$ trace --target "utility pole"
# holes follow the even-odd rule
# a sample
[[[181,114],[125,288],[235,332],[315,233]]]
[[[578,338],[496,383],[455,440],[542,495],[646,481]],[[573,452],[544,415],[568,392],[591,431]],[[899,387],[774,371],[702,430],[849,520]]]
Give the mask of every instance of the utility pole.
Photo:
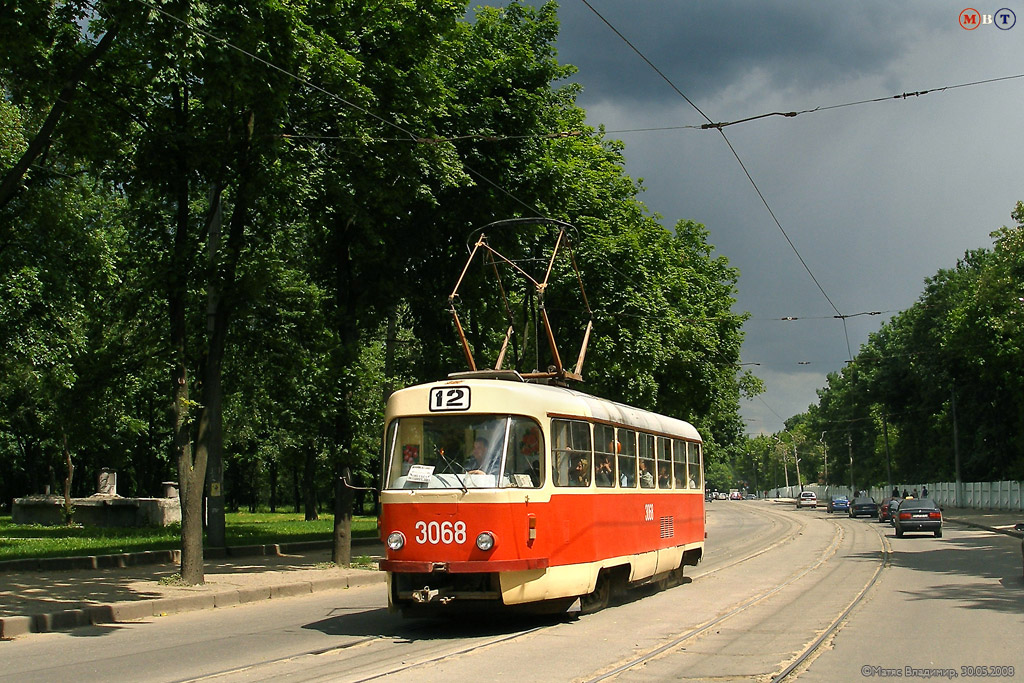
[[[891,490],[893,484],[891,470],[891,461],[889,443],[887,424],[887,416],[884,410],[882,414],[883,422],[883,428],[886,457],[887,483],[887,491]]]
[[[952,408],[953,434],[955,477],[954,507],[961,507],[961,498],[962,484],[960,466],[960,456],[958,442],[958,428],[956,408],[956,400],[955,381],[954,379],[952,390]]]
[[[752,454],[748,454],[751,458],[752,465],[754,478],[754,493],[760,497],[759,492],[758,475],[757,458]]]
[[[794,454],[794,458],[796,470],[798,486],[799,486],[801,491],[803,491],[803,485],[800,473],[799,464],[799,460],[797,450],[797,445],[795,435],[793,438]]]
[[[789,484],[788,473],[787,450],[784,444],[778,436],[775,436],[776,441],[782,446],[782,457],[784,468],[785,482],[785,486],[788,490]]]
[[[848,432],[848,439],[849,461],[850,485],[851,495],[856,496],[856,491],[854,481],[853,459],[852,444],[852,436],[850,432]]]
[[[827,448],[827,444],[824,437],[827,432],[826,430],[821,433],[820,441],[822,445],[823,456],[824,460],[824,482],[827,488],[828,484],[828,471]]]

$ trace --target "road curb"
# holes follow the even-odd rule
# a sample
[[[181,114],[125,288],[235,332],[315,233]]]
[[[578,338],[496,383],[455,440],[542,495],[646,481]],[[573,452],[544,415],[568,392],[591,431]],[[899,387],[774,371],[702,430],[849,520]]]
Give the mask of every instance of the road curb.
[[[25,616],[20,615],[0,617],[0,639],[10,639],[33,633],[69,630],[86,626],[124,622],[188,611],[229,607],[258,601],[305,595],[326,590],[342,589],[384,582],[384,572],[366,570],[353,570],[347,575],[272,585],[234,588],[188,595],[106,603],[75,609]],[[19,571],[55,571],[113,569],[155,564],[180,564],[180,550],[161,550],[117,554],[0,561],[0,573]],[[252,556],[279,556],[330,549],[334,542],[326,540],[204,549],[204,559],[219,559]],[[377,538],[354,538],[352,548],[377,544]]]
[[[385,582],[385,573],[373,570],[351,570],[352,574],[265,586],[236,588],[183,596],[166,597],[95,605],[83,608],[29,616],[0,617],[0,638],[9,639],[30,634],[70,630],[87,626],[133,621],[183,612],[230,607],[253,602],[307,595],[318,592],[370,585]]]

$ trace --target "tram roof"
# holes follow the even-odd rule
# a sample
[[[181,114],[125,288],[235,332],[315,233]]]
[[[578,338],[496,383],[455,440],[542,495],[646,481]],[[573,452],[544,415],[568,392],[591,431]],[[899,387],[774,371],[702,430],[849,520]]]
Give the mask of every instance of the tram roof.
[[[621,403],[593,396],[577,390],[559,386],[512,380],[508,375],[493,378],[453,375],[447,380],[413,386],[395,392],[395,396],[416,392],[428,392],[431,388],[447,386],[469,386],[474,391],[480,390],[503,394],[502,403],[511,406],[517,401],[542,402],[544,413],[571,416],[587,417],[655,432],[670,434],[697,441],[703,441],[695,427],[683,420],[640,409]]]

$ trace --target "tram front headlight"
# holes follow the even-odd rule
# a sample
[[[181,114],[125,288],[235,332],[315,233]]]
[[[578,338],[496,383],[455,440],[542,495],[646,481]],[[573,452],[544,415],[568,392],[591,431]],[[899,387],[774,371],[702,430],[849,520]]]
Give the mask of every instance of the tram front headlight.
[[[476,539],[476,547],[482,551],[490,551],[496,544],[496,539],[493,533],[488,531],[479,533]]]
[[[398,551],[404,547],[406,540],[404,534],[399,531],[393,531],[388,536],[386,540],[386,544],[389,549],[393,551]]]

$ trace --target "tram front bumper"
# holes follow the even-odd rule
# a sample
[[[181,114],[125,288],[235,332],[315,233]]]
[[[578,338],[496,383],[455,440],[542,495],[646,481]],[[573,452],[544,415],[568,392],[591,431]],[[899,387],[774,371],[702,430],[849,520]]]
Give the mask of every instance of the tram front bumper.
[[[528,559],[437,562],[409,560],[384,560],[379,563],[379,570],[395,573],[417,573],[421,574],[438,573],[464,574],[469,573],[495,573],[547,569],[549,565],[549,558],[530,558]]]

